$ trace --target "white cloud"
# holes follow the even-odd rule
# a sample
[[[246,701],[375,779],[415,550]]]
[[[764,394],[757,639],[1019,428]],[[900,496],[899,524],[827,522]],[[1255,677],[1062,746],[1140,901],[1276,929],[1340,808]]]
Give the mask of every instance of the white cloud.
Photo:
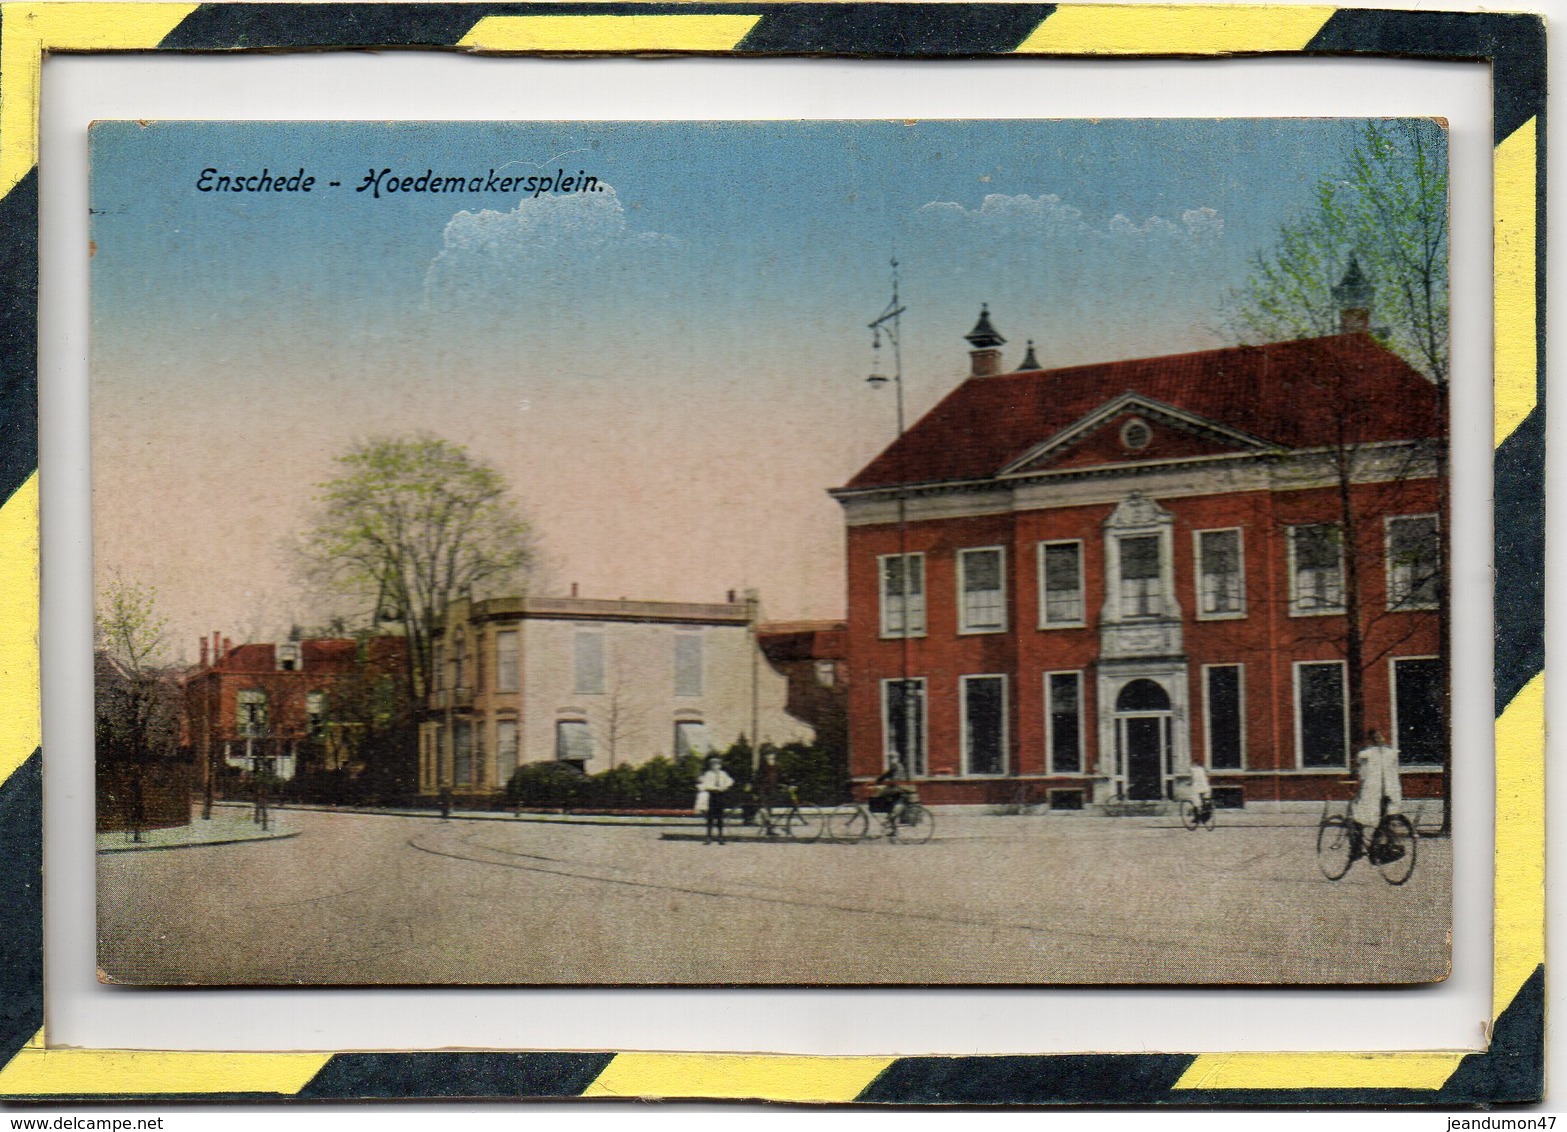
[[[1008,229],[1020,233],[1039,233],[1060,236],[1072,235],[1112,239],[1171,239],[1202,240],[1218,238],[1223,234],[1223,218],[1213,208],[1201,207],[1182,211],[1179,222],[1154,215],[1139,223],[1119,213],[1102,225],[1090,224],[1081,209],[1066,203],[1056,194],[1027,195],[990,194],[984,197],[978,208],[969,208],[954,201],[932,201],[917,210],[919,215],[941,223],[953,224],[968,223],[997,231]]]
[[[456,212],[444,228],[442,249],[433,259],[425,276],[425,301],[432,307],[471,302],[478,296],[500,297],[543,287],[557,289],[593,274],[628,267],[646,252],[671,249],[679,242],[668,236],[632,229],[625,209],[612,186],[600,184],[601,191],[525,197],[510,211],[485,210]]]

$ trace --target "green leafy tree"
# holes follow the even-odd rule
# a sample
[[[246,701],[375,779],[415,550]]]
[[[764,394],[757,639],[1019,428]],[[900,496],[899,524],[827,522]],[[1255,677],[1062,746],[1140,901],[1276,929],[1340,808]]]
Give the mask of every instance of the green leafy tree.
[[[157,610],[155,589],[122,579],[116,574],[102,591],[95,615],[95,746],[99,764],[100,802],[120,806],[135,839],[139,841],[147,820],[145,790],[151,764],[173,760],[178,743],[178,687],[159,661],[166,642],[166,621]]]
[[[114,576],[103,590],[95,616],[95,646],[101,660],[95,690],[96,726],[99,754],[110,761],[141,764],[172,755],[178,737],[174,687],[159,662],[166,643],[167,622],[157,610],[155,589]]]
[[[531,531],[512,500],[501,475],[456,444],[428,434],[368,439],[337,459],[341,473],[319,486],[318,510],[301,546],[307,576],[327,591],[356,601],[370,621],[398,624],[407,640],[407,682],[414,700],[422,701],[432,687],[434,641],[452,603],[479,590],[521,584],[533,559]]]
[[[1443,388],[1449,376],[1448,256],[1449,252],[1448,187],[1445,135],[1437,123],[1426,121],[1370,122],[1339,172],[1316,182],[1312,206],[1283,225],[1273,247],[1256,255],[1247,281],[1227,298],[1229,334],[1246,344],[1338,334],[1341,305],[1333,291],[1355,260],[1377,298],[1372,315],[1373,330],[1392,349]]]
[[[1246,283],[1228,297],[1227,312],[1230,334],[1243,344],[1339,334],[1344,308],[1367,308],[1370,330],[1382,343],[1428,377],[1438,390],[1438,436],[1410,453],[1407,475],[1411,480],[1435,473],[1440,521],[1434,582],[1439,657],[1445,669],[1450,653],[1449,510],[1447,392],[1450,374],[1448,174],[1445,133],[1435,121],[1370,121],[1339,172],[1316,183],[1312,206],[1283,225],[1272,248],[1257,255]],[[1345,544],[1346,615],[1338,643],[1346,658],[1352,741],[1358,743],[1364,715],[1364,672],[1387,652],[1368,648],[1367,612],[1362,609],[1358,582],[1382,551],[1378,540],[1361,530],[1351,491],[1371,453],[1346,438],[1329,455],[1338,481],[1339,533]],[[1445,696],[1441,711],[1443,832],[1450,828],[1451,792],[1450,720]],[[1349,386],[1337,391],[1342,423],[1350,422],[1359,407]],[[1332,398],[1347,375],[1323,375],[1323,395]]]

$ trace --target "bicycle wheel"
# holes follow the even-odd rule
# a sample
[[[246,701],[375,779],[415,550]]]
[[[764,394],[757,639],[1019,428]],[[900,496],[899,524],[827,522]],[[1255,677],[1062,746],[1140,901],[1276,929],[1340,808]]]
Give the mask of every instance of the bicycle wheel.
[[[1202,816],[1202,823],[1208,831],[1212,831],[1216,829],[1216,807],[1210,802]]]
[[[929,810],[917,803],[906,806],[898,817],[896,829],[896,838],[899,842],[909,844],[924,844],[930,840],[934,831],[934,816]]]
[[[1193,831],[1199,826],[1199,812],[1194,804],[1190,800],[1184,799],[1180,802],[1179,809],[1181,823],[1189,831]]]
[[[796,805],[786,813],[783,819],[784,830],[787,836],[795,840],[810,842],[818,840],[823,831],[823,820],[819,813],[807,813]]]
[[[870,825],[869,814],[862,806],[839,807],[827,818],[827,832],[831,839],[837,842],[848,843],[859,841],[867,837]]]
[[[1352,865],[1355,833],[1343,816],[1333,815],[1322,820],[1318,828],[1317,843],[1317,862],[1322,873],[1327,879],[1336,881],[1344,876]]]
[[[1387,882],[1393,885],[1402,885],[1408,880],[1414,870],[1416,859],[1417,837],[1410,823],[1403,815],[1393,814],[1384,818],[1372,836],[1371,857]]]

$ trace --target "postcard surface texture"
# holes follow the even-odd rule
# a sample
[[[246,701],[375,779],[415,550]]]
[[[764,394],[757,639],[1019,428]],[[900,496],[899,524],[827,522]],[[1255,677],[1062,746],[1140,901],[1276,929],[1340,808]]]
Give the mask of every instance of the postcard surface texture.
[[[1385,984],[1441,981],[1451,958],[1447,135],[1427,119],[477,123],[100,122],[92,129],[92,386],[99,966],[108,981],[137,984]]]

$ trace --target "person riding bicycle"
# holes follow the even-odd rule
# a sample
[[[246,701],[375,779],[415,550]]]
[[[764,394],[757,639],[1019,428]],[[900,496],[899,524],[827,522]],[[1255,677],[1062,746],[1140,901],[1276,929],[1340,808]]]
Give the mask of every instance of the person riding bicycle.
[[[1366,744],[1356,755],[1356,772],[1358,779],[1358,792],[1350,807],[1349,817],[1356,835],[1353,853],[1356,858],[1369,851],[1371,836],[1387,815],[1401,814],[1402,794],[1397,751],[1387,745],[1380,731],[1371,728],[1366,735]]]
[[[1201,764],[1193,762],[1190,768],[1190,786],[1191,800],[1196,808],[1199,822],[1206,822],[1211,815],[1212,807],[1211,787],[1205,767]]]
[[[892,815],[913,796],[913,790],[899,782],[904,776],[901,764],[897,759],[891,759],[887,768],[874,782],[874,791],[868,802],[868,808],[874,813]]]

